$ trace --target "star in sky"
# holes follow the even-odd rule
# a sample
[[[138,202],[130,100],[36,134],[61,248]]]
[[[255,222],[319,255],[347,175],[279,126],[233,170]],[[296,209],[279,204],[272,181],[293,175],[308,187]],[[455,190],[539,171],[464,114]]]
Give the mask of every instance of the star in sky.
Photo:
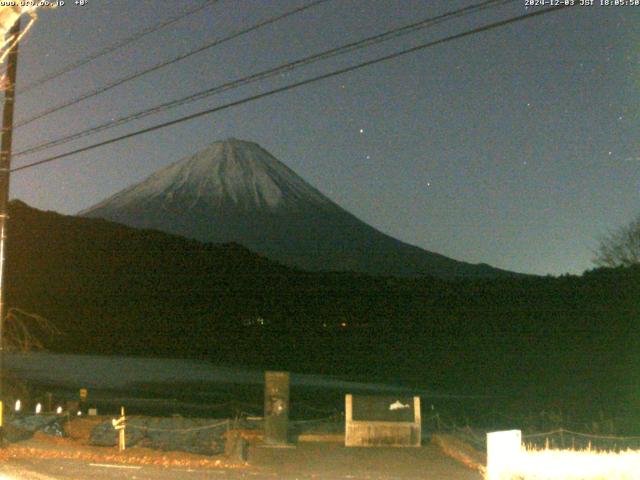
[[[398,238],[455,258],[530,273],[578,273],[592,266],[590,245],[601,232],[634,216],[638,197],[637,179],[630,174],[631,166],[640,165],[637,136],[632,127],[637,114],[637,86],[632,78],[640,53],[635,46],[637,9],[599,9],[597,13],[575,8],[539,17],[482,35],[461,39],[336,78],[324,87],[322,82],[238,109],[223,110],[214,117],[176,125],[159,134],[138,135],[124,146],[105,146],[59,164],[26,171],[12,177],[11,195],[39,208],[73,214],[216,141],[231,136],[256,142],[305,173],[313,170],[315,187],[339,198],[344,208]],[[45,141],[114,118],[199,90],[201,81],[216,86],[218,74],[233,79],[256,73],[253,58],[273,67],[318,50],[329,34],[335,47],[369,36],[363,25],[383,33],[392,17],[398,26],[449,11],[448,2],[379,2],[379,9],[365,9],[366,0],[356,0],[363,8],[325,8],[321,13],[288,18],[287,23],[253,33],[250,41],[230,42],[118,89],[117,94],[97,96],[91,104],[74,106],[23,130],[14,140],[16,152],[30,146],[34,137]],[[135,14],[112,31],[107,27],[122,19],[114,2],[89,2],[90,14],[74,8],[44,11],[21,49],[19,81],[42,78],[62,64],[68,64],[183,11],[186,2],[166,2],[166,9],[155,9],[152,2],[140,2]],[[195,27],[213,25],[229,31],[242,27],[240,20],[254,14],[258,20],[283,13],[279,2],[239,2],[239,10],[227,19],[212,1],[210,8],[126,47],[126,65],[105,57],[30,95],[21,95],[16,121],[30,117],[79,93],[186,51],[188,44],[199,45],[198,35],[209,38],[209,32]],[[422,171],[423,151],[441,160],[429,173],[439,180],[439,192],[456,190],[456,209],[451,209],[450,196],[435,196],[425,171],[420,178],[428,208],[413,199],[415,183],[396,180],[398,165],[405,171]],[[403,215],[381,215],[378,206],[362,200],[362,190],[351,185],[379,173],[374,195],[381,203],[407,200]],[[621,199],[615,216],[608,214],[594,195],[592,204],[582,203],[582,192],[595,190],[603,194],[615,190]],[[485,10],[486,19],[469,17],[469,28],[521,12],[526,2],[518,1],[503,11]],[[543,191],[524,185],[514,194],[514,182],[565,180],[580,187]],[[488,178],[494,178],[503,202],[492,211],[494,196],[478,197],[475,184]],[[572,232],[550,248],[546,221]],[[600,169],[582,167],[594,163],[629,162],[602,178]],[[561,49],[539,49],[534,38],[563,38]],[[494,235],[478,235],[477,229],[466,220],[476,212]],[[494,158],[502,158],[524,177],[514,180],[507,169],[496,168]],[[517,243],[509,243],[512,217],[522,222]],[[370,58],[397,51],[398,44],[380,44]],[[462,32],[464,25],[442,23],[442,36]],[[164,45],[166,55],[151,59],[151,41]],[[363,59],[354,52],[333,66],[353,64]],[[528,221],[533,213],[546,216],[544,222]],[[317,136],[299,125],[317,126]],[[519,134],[536,119],[526,138]],[[579,141],[588,130],[593,141]],[[500,100],[485,107],[487,98]],[[446,74],[457,77],[443,84]],[[359,122],[372,126],[370,134]]]

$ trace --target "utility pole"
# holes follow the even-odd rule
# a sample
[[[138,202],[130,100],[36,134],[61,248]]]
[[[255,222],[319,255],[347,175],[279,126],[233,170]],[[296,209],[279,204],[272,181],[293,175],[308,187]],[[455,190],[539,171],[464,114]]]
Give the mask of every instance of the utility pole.
[[[7,78],[8,82],[4,95],[2,134],[0,146],[0,447],[4,442],[4,412],[5,408],[4,395],[4,322],[7,312],[5,301],[6,297],[5,263],[6,245],[6,227],[8,216],[9,188],[14,108],[16,89],[15,90],[18,55],[18,42],[16,41],[9,53],[7,62]],[[20,32],[20,18],[18,18],[8,34],[8,38],[17,39]]]

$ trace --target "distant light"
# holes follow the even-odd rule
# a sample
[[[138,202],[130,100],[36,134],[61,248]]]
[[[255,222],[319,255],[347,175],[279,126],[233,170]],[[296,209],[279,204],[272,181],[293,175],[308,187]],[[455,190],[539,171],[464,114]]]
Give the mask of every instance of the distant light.
[[[347,326],[347,323],[346,322],[342,322],[340,325],[342,326],[340,327],[344,327],[343,328]]]
[[[56,410],[57,415],[58,414],[61,414],[63,410],[61,406],[58,406]]]
[[[360,128],[359,131],[359,133],[363,134],[364,133],[364,129],[362,128]]]
[[[36,408],[35,406],[35,411],[36,415],[41,414],[42,410],[42,405],[41,403],[37,403]]]
[[[21,400],[17,399],[15,403],[15,409],[14,407],[15,412],[19,412],[21,409]]]
[[[79,409],[77,412],[77,416],[82,416],[82,413]]]

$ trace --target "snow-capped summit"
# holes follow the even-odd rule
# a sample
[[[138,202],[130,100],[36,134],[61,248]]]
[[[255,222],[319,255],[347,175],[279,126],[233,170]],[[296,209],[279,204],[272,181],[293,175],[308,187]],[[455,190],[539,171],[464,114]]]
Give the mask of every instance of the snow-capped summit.
[[[141,228],[151,228],[207,242],[237,242],[272,259],[288,265],[310,270],[347,270],[390,275],[493,276],[500,272],[487,265],[473,265],[451,259],[404,243],[378,231],[335,204],[256,143],[231,138],[213,144],[192,156],[179,161],[155,173],[145,180],[124,190],[84,211],[79,215],[103,218]]]
[[[330,201],[268,152],[255,143],[230,138],[215,143],[195,154],[158,171],[142,182],[124,190],[81,214],[88,214],[97,210],[110,211],[149,202],[162,202],[165,208],[178,207],[188,210],[194,207],[250,211],[263,209],[272,211],[285,208],[300,208],[306,204],[333,205]]]

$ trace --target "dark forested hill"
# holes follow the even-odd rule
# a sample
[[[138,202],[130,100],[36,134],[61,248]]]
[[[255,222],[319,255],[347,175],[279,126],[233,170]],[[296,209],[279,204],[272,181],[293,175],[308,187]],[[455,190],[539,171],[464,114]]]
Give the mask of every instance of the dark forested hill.
[[[410,279],[347,273],[308,273],[283,267],[234,244],[220,245],[206,244],[154,231],[137,230],[102,220],[67,216],[35,210],[19,202],[12,202],[9,232],[7,285],[9,305],[48,317],[64,334],[47,340],[49,348],[60,351],[210,358],[217,362],[391,380],[468,393],[504,394],[514,398],[558,398],[604,409],[619,404],[629,407],[636,396],[640,378],[638,327],[640,316],[640,268],[596,270],[579,277],[519,277],[495,279],[447,281],[432,278]]]

